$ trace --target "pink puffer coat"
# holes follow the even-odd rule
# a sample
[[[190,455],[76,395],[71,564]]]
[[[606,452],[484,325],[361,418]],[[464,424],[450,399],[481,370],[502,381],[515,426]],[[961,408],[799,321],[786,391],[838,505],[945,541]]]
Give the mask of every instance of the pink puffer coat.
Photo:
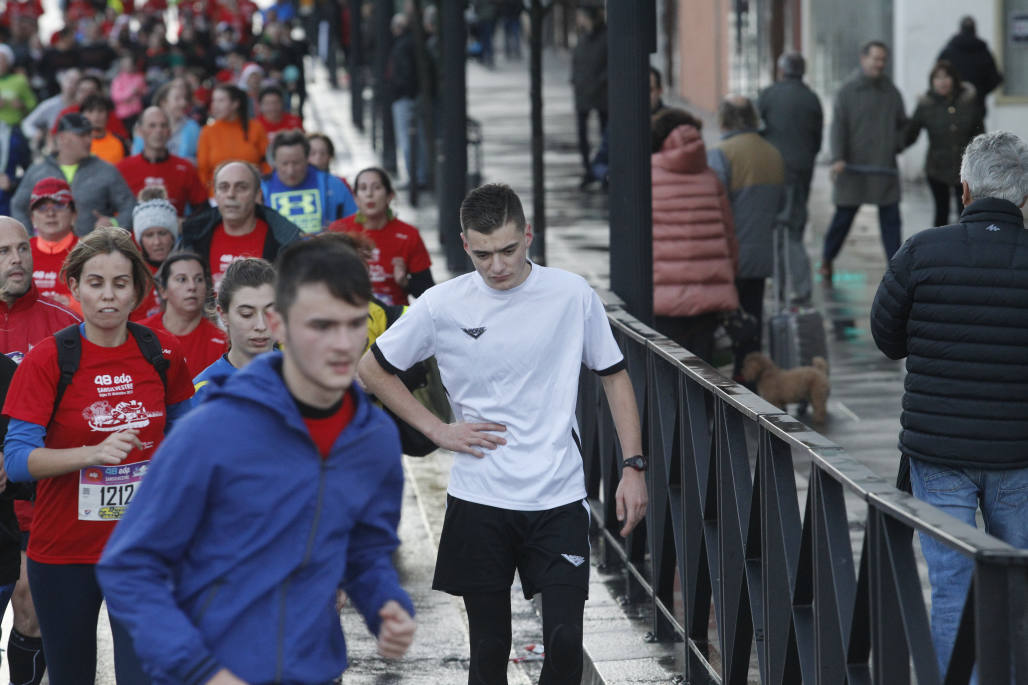
[[[700,134],[694,126],[684,125],[675,129],[665,141],[660,151],[652,155],[652,187],[654,286],[654,314],[664,316],[692,316],[708,312],[735,310],[740,306],[734,282],[738,257],[738,246],[735,238],[729,199],[713,171],[708,168],[705,147]]]

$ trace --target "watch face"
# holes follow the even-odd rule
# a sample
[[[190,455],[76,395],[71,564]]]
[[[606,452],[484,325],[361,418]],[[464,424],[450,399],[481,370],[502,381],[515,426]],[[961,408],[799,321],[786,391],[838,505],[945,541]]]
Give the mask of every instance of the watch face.
[[[634,456],[624,460],[623,466],[633,468],[640,471],[646,470],[647,462],[645,458],[641,456]]]

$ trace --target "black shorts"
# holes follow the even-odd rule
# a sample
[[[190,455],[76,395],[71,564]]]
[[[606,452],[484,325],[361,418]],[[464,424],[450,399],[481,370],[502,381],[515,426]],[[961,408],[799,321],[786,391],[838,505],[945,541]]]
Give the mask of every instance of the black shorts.
[[[527,599],[551,586],[573,586],[588,593],[589,573],[589,537],[590,513],[583,499],[553,509],[537,511],[510,510],[470,502],[448,496],[432,589],[458,595],[495,592],[510,589],[517,569]]]

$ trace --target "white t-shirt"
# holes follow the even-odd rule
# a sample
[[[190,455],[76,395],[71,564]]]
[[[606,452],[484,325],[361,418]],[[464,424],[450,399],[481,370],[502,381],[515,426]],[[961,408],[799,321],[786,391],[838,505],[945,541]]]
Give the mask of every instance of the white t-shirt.
[[[506,426],[506,444],[487,451],[483,458],[456,453],[447,492],[459,499],[512,510],[545,510],[587,497],[581,455],[572,433],[579,434],[575,416],[581,364],[600,373],[611,373],[623,367],[623,356],[615,341],[601,301],[583,278],[568,272],[533,264],[526,281],[507,291],[491,289],[475,271],[428,289],[376,342],[379,361],[401,371],[435,354],[457,422],[491,421]]]

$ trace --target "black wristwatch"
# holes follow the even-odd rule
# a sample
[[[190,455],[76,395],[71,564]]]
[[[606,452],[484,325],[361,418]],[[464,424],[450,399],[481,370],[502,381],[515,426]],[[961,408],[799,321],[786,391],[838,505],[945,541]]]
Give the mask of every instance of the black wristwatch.
[[[637,471],[642,472],[646,471],[648,464],[648,460],[642,455],[636,455],[631,457],[624,459],[622,463],[622,468],[631,468]]]

